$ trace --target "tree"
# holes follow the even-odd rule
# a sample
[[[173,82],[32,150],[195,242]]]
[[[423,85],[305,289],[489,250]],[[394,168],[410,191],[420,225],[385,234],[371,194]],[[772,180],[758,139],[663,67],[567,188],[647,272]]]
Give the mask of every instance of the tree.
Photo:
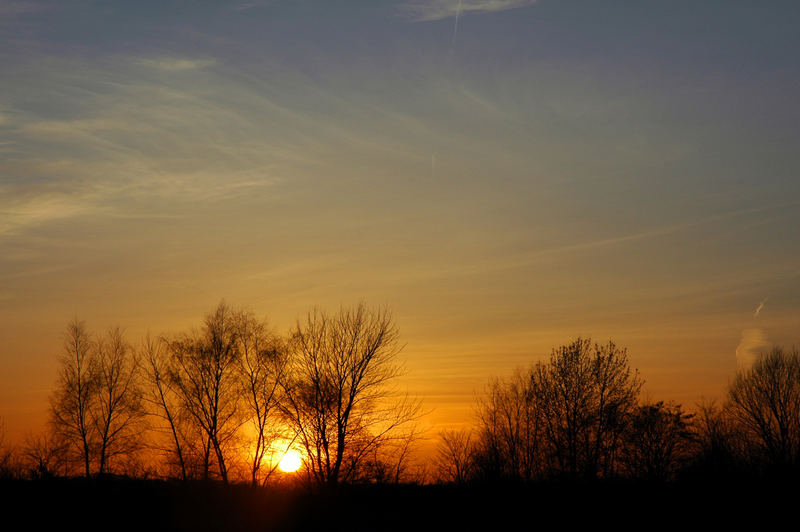
[[[800,352],[796,349],[785,351],[779,347],[775,347],[769,352],[759,357],[751,368],[739,371],[729,388],[728,395],[728,409],[733,419],[743,430],[753,444],[757,459],[771,466],[800,466]]]
[[[228,469],[226,461],[227,450],[240,425],[239,406],[239,382],[237,368],[239,358],[236,317],[232,309],[222,301],[214,312],[205,317],[202,330],[198,333],[190,334],[168,342],[168,347],[172,360],[170,378],[180,398],[181,404],[196,425],[201,429],[204,436],[204,478],[208,478],[212,451],[221,479],[228,483]]]
[[[474,456],[482,476],[488,479],[496,479],[530,481],[542,473],[544,464],[541,415],[539,410],[540,406],[532,392],[531,383],[531,373],[518,370],[508,380],[496,379],[490,381],[486,397],[479,401],[478,408],[479,441]]]
[[[20,468],[18,466],[14,448],[8,445],[5,439],[6,433],[4,420],[0,417],[0,479],[11,478],[18,476]]]
[[[275,442],[285,436],[283,428],[277,423],[281,396],[281,386],[288,370],[288,359],[286,347],[283,342],[268,329],[266,323],[257,321],[251,312],[239,312],[236,318],[236,338],[239,354],[239,369],[241,380],[243,402],[249,414],[248,418],[254,433],[254,442],[250,464],[250,481],[253,486],[259,485],[260,476],[264,482],[276,466],[271,467],[267,473],[262,475],[261,471],[268,457],[275,452]]]
[[[49,478],[64,474],[69,470],[64,442],[58,440],[54,434],[46,432],[35,436],[30,434],[26,436],[23,454],[31,478],[38,479]]]
[[[154,339],[148,334],[143,340],[140,351],[143,361],[143,387],[142,400],[149,406],[147,414],[161,422],[153,427],[158,431],[167,433],[169,442],[166,447],[160,447],[170,458],[170,462],[177,466],[182,480],[186,481],[189,476],[187,449],[188,445],[185,428],[185,414],[183,410],[171,376],[175,370],[168,355],[165,341]]]
[[[684,413],[680,405],[659,401],[638,406],[632,414],[627,428],[623,458],[629,474],[634,477],[649,480],[664,481],[673,479],[677,471],[690,457],[694,441],[691,422],[694,415]]]
[[[291,357],[291,377],[283,383],[286,399],[282,410],[306,454],[306,466],[317,483],[332,485],[355,478],[362,460],[374,448],[407,439],[408,434],[398,431],[419,417],[420,403],[407,397],[397,398],[392,384],[401,371],[395,360],[402,347],[398,344],[398,332],[388,311],[384,309],[372,311],[362,303],[353,308],[343,308],[333,316],[316,308],[308,313],[304,322],[298,322],[291,335],[289,346]]]
[[[475,450],[470,430],[443,430],[439,435],[440,440],[437,450],[435,459],[438,476],[441,481],[457,484],[464,484],[472,478],[475,456]]]
[[[138,363],[118,327],[109,330],[106,336],[98,341],[94,340],[88,331],[84,322],[76,319],[69,323],[65,334],[56,389],[50,400],[51,423],[57,440],[64,442],[71,453],[80,457],[85,477],[91,476],[94,464],[99,475],[108,472],[110,459],[134,452],[138,446],[139,434],[137,423],[142,417],[137,386]]]
[[[693,422],[693,436],[697,447],[690,467],[687,472],[693,476],[719,478],[740,476],[747,464],[746,439],[740,426],[733,420],[728,405],[721,407],[714,401],[704,401],[698,404]]]
[[[65,441],[71,451],[80,456],[85,476],[89,477],[91,473],[91,463],[93,452],[91,407],[97,387],[96,370],[97,361],[94,355],[94,344],[83,322],[76,319],[68,324],[63,343],[63,351],[59,359],[60,365],[56,389],[50,400],[51,423],[57,435]]]
[[[549,363],[538,363],[531,372],[531,390],[542,424],[542,434],[546,443],[554,472],[572,477],[594,478],[611,476],[616,473],[617,459],[626,425],[636,405],[642,383],[637,373],[629,367],[626,350],[617,347],[613,342],[593,345],[589,339],[578,338],[573,343],[553,349]]]
[[[109,330],[105,338],[97,344],[97,359],[94,367],[96,372],[94,389],[95,393],[94,398],[90,403],[90,409],[94,431],[97,441],[98,474],[107,473],[109,460],[117,456],[130,454],[138,448],[141,436],[140,423],[144,415],[141,403],[138,379],[139,363],[130,346],[125,340],[119,326]]]
[[[415,462],[414,455],[420,441],[422,432],[417,425],[410,425],[409,429],[398,433],[391,438],[372,446],[369,451],[361,458],[355,473],[347,479],[352,482],[383,484],[389,483],[396,484],[403,482],[420,483],[422,471],[419,463]]]

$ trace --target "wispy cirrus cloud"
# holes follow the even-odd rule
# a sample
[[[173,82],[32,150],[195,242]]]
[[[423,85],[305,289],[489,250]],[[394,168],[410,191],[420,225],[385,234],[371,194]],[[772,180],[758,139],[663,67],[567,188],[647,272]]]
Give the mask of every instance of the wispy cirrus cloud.
[[[139,65],[162,71],[171,72],[176,72],[203,69],[213,66],[217,63],[214,59],[195,59],[176,57],[155,57],[153,58],[141,58],[136,61]]]
[[[432,21],[455,17],[472,13],[487,13],[504,11],[536,4],[538,0],[412,0],[401,5],[400,9],[414,21]]]
[[[7,201],[0,202],[0,237],[15,233],[21,230],[46,223],[75,217],[98,211],[99,207],[88,198],[77,194],[51,193],[43,193],[27,198],[16,198],[12,197]],[[6,194],[6,190],[0,188],[0,193]]]

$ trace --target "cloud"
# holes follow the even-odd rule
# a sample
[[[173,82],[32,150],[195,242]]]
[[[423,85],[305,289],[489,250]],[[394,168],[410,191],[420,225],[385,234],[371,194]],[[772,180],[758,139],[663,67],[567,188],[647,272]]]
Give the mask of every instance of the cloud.
[[[12,234],[20,229],[35,226],[54,221],[85,215],[98,210],[97,206],[78,194],[73,195],[61,194],[42,194],[23,201],[0,202],[0,236]]]
[[[213,59],[193,59],[173,57],[161,57],[157,58],[141,58],[136,61],[140,65],[162,71],[173,72],[196,70],[214,66],[217,62]]]
[[[736,349],[736,359],[738,368],[749,368],[759,355],[762,350],[770,345],[763,330],[756,328],[743,329],[741,339]]]
[[[103,119],[78,119],[80,120],[57,121],[47,120],[27,124],[21,127],[19,131],[24,135],[29,137],[44,138],[74,138],[75,135],[90,135],[101,132],[124,127],[124,123],[111,121]]]
[[[401,6],[401,10],[407,13],[412,20],[419,21],[431,21],[449,18],[471,13],[491,13],[529,6],[535,4],[539,0],[411,0]]]

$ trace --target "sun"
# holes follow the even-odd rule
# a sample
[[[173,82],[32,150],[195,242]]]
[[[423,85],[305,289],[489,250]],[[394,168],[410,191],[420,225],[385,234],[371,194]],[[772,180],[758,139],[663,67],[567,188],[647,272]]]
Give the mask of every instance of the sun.
[[[292,473],[297,471],[302,465],[302,459],[299,453],[293,450],[288,450],[284,455],[278,465],[279,469],[284,472],[288,473]]]

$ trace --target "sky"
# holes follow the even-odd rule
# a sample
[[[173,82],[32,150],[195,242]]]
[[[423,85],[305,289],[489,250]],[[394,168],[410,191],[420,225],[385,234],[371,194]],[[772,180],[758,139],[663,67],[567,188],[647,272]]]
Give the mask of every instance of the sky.
[[[360,302],[391,308],[405,346],[403,387],[424,397],[431,429],[457,428],[473,421],[475,401],[490,379],[547,358],[552,348],[582,336],[623,346],[645,381],[644,398],[679,401],[690,409],[700,400],[723,399],[728,381],[762,349],[800,344],[800,10],[796,2],[507,0],[239,1],[168,0],[152,2],[0,0],[0,415],[12,439],[44,430],[65,325],[76,316],[97,333],[119,324],[133,343],[147,333],[188,331],[221,301],[257,312],[283,333],[315,305],[331,311]]]

